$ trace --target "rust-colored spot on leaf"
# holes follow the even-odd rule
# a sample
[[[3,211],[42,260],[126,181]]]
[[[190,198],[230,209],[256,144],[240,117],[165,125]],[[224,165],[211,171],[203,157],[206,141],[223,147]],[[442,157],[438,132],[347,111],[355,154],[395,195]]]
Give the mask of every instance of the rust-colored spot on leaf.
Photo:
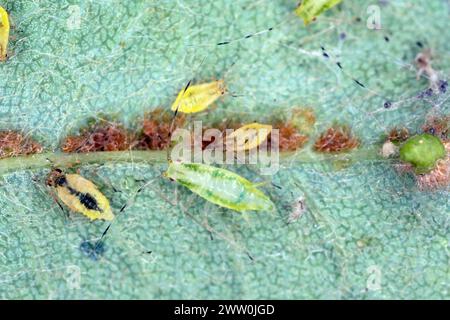
[[[41,145],[30,138],[24,136],[20,133],[12,131],[2,131],[0,134],[0,159],[3,158],[15,157],[16,156],[33,154],[42,152],[43,149]]]
[[[438,160],[434,169],[430,172],[426,174],[418,175],[416,176],[417,182],[419,189],[424,190],[433,190],[446,187],[446,186],[450,185],[450,142],[448,141],[443,143],[447,152],[447,155],[445,159]]]
[[[279,145],[280,151],[294,151],[302,148],[306,143],[309,139],[308,136],[301,134],[295,125],[291,123],[278,123],[274,125],[274,128],[279,130]],[[271,137],[269,137],[269,141],[271,141]]]
[[[319,152],[328,153],[336,153],[349,151],[358,147],[360,143],[358,139],[352,135],[350,128],[347,126],[335,126],[330,128],[320,135],[320,137],[315,141],[314,149]]]
[[[407,128],[394,128],[389,132],[388,136],[388,140],[395,144],[398,143],[400,143],[406,141],[409,137],[409,132]]]
[[[172,118],[173,114],[167,112],[160,107],[145,115],[143,122],[142,132],[138,140],[138,149],[151,150],[162,150],[167,148],[170,144],[170,134]],[[185,121],[185,116],[182,114],[178,114],[174,122],[173,130],[183,125]]]
[[[121,151],[129,149],[132,144],[132,135],[119,124],[103,121],[96,123],[88,129],[83,130],[81,134],[67,137],[64,142],[62,148],[63,152],[70,153],[82,153],[104,151]]]

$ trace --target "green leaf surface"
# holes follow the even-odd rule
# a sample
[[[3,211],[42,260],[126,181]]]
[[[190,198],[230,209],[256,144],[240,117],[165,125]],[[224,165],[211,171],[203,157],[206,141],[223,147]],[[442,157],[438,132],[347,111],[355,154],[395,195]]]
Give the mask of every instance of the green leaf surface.
[[[278,210],[277,214],[256,213],[246,220],[234,212],[211,204],[161,176],[167,165],[117,161],[81,166],[81,174],[96,183],[110,200],[115,213],[128,201],[130,206],[116,218],[105,241],[104,252],[96,260],[79,249],[83,240],[97,240],[108,224],[73,214],[68,219],[55,203],[45,185],[46,169],[5,171],[0,180],[0,298],[81,299],[110,298],[206,299],[397,298],[450,298],[449,229],[449,190],[419,192],[411,175],[399,175],[390,161],[358,159],[343,166],[313,156],[311,162],[285,163],[271,180],[283,189],[266,186],[263,191],[271,197]],[[211,112],[220,119],[241,112],[257,121],[273,112],[300,106],[311,107],[318,116],[312,140],[335,122],[349,124],[366,149],[380,142],[380,136],[399,124],[417,133],[428,115],[449,112],[448,92],[421,99],[416,97],[430,86],[425,78],[417,80],[414,59],[421,49],[416,43],[434,49],[433,67],[446,80],[450,72],[449,3],[437,0],[422,2],[407,0],[374,2],[380,9],[382,30],[368,29],[367,1],[345,1],[336,9],[327,11],[307,27],[294,13],[298,1],[207,0],[63,1],[0,0],[15,22],[10,45],[12,57],[0,67],[0,129],[18,129],[34,136],[49,150],[55,150],[66,135],[81,128],[89,117],[109,113],[133,129],[146,112],[159,106],[170,107],[179,91],[193,78],[198,83],[224,78],[232,95],[225,96]],[[292,203],[304,196],[308,210],[299,221],[286,225]],[[266,181],[253,167],[233,166],[227,168],[254,182]],[[245,35],[269,29],[274,29],[245,39]],[[148,181],[149,185],[136,196],[137,190]],[[391,101],[391,108],[383,108],[386,101]],[[366,87],[356,85],[355,78]]]

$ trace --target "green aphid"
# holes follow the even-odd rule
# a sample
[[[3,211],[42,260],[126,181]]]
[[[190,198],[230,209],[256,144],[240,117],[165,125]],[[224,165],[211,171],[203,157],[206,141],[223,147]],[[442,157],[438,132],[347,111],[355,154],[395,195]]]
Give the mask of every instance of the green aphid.
[[[258,189],[256,185],[242,177],[230,171],[224,169],[202,164],[190,164],[171,162],[167,170],[164,174],[167,177],[174,180],[208,201],[220,206],[240,212],[251,211],[272,211],[275,207],[273,203],[263,192]]]
[[[400,148],[400,157],[402,161],[409,163],[413,166],[417,174],[424,174],[433,170],[438,160],[443,159],[446,155],[446,151],[444,145],[438,137],[424,132],[424,134],[416,135],[408,139]]]
[[[333,7],[341,2],[343,0],[303,0],[299,6],[295,11],[296,14],[304,20],[305,25],[307,25],[317,17],[325,11]]]

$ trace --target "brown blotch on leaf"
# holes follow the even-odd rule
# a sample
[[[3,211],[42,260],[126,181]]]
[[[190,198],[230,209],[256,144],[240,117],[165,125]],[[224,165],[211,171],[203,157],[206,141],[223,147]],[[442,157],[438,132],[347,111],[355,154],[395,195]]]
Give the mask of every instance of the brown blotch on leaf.
[[[422,127],[423,132],[430,133],[437,136],[438,137],[444,139],[448,138],[449,132],[450,134],[450,116],[445,116],[441,117],[430,117]]]
[[[389,132],[388,136],[388,140],[395,144],[396,143],[400,143],[406,141],[409,137],[409,132],[407,128],[394,128]]]
[[[30,138],[24,136],[20,133],[12,131],[0,131],[0,159],[5,158],[14,157],[22,155],[28,155],[42,152],[43,149],[41,145]]]
[[[434,169],[430,172],[426,174],[418,175],[416,177],[417,184],[420,190],[435,190],[440,188],[444,188],[450,185],[450,141],[444,142],[444,144],[447,154],[445,159],[438,160]]]
[[[62,148],[63,152],[70,153],[81,153],[105,151],[121,151],[129,149],[132,145],[133,138],[131,134],[119,124],[105,121],[101,121],[91,126],[90,128],[83,130],[81,134],[67,137],[64,142]]]
[[[142,131],[138,139],[137,146],[138,149],[151,150],[161,150],[165,149],[170,145],[171,125],[174,113],[168,112],[161,108],[157,108],[144,116]],[[185,116],[182,114],[178,114],[174,121],[174,124],[172,129],[174,132],[177,127],[181,127],[185,122]]]
[[[304,147],[304,146],[309,140],[309,134],[313,131],[316,120],[314,112],[311,108],[301,107],[293,107],[289,113],[274,113],[272,123],[273,129],[279,129],[279,147],[280,151],[295,151]],[[270,148],[271,139],[272,140],[270,135],[268,140]]]
[[[308,136],[301,134],[297,128],[293,123],[278,123],[274,125],[274,129],[279,129],[279,147],[280,151],[294,151],[302,148],[309,140]],[[271,142],[271,135],[269,138],[269,145]]]
[[[316,141],[314,145],[314,149],[319,152],[328,153],[336,153],[349,151],[358,147],[360,143],[358,139],[352,135],[350,128],[347,126],[334,126],[325,131]]]

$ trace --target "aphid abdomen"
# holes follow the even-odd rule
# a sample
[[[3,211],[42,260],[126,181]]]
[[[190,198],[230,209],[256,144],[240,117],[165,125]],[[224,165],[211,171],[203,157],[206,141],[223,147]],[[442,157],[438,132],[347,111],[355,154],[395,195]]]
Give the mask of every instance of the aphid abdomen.
[[[165,175],[175,180],[182,185],[209,201],[220,206],[241,212],[246,211],[268,211],[272,210],[274,206],[272,202],[264,193],[259,190],[249,181],[234,173],[227,170],[202,164],[191,164],[171,163]]]
[[[77,197],[80,202],[86,209],[91,210],[102,212],[103,210],[98,206],[98,202],[97,201],[91,194],[87,193],[82,193],[69,187],[67,187],[70,193]]]
[[[114,216],[111,210],[108,199],[104,196],[92,182],[77,174],[68,174],[57,178],[56,185],[56,191],[58,196],[64,204],[68,206],[73,211],[78,212],[83,214],[92,220],[100,219],[107,220],[112,220]]]

